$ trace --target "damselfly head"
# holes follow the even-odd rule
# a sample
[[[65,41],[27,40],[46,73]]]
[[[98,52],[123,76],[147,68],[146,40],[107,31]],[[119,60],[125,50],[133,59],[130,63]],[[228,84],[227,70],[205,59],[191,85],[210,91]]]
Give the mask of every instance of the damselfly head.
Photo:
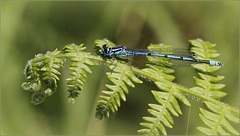
[[[107,44],[104,44],[102,47],[101,55],[102,53],[102,55],[106,55],[109,54],[109,49]]]
[[[222,66],[222,63],[218,62],[217,61],[217,66]]]

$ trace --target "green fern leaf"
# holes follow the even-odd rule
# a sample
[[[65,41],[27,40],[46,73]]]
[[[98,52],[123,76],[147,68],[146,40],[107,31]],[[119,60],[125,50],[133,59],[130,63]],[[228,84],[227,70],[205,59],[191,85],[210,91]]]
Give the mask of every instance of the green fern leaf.
[[[208,128],[204,127],[197,127],[198,130],[205,134],[210,135],[218,135],[216,134],[224,135],[228,135],[232,134],[235,135],[239,135],[239,132],[236,131],[229,122],[230,121],[235,123],[239,123],[239,118],[236,117],[236,116],[231,109],[225,105],[219,105],[206,100],[204,101],[206,105],[211,111],[203,110],[205,109],[200,108],[200,110],[202,114],[199,114],[200,117],[204,124],[208,126]],[[214,66],[210,66],[205,64],[198,64],[196,65],[192,65],[192,66],[199,71],[197,71],[200,78],[194,77],[194,80],[197,86],[190,89],[192,90],[192,91],[200,93],[206,97],[206,98],[210,97],[216,99],[222,98],[222,97],[226,96],[226,92],[219,91],[224,88],[226,84],[215,84],[218,82],[224,79],[224,77],[222,76],[214,76],[209,73],[213,73],[219,70],[221,67]],[[212,48],[216,46],[216,45],[199,39],[197,40],[190,40],[190,43],[195,47],[192,47],[192,51],[196,53],[197,57],[201,59],[214,59],[219,56],[219,55],[216,50],[210,48]]]
[[[138,83],[142,83],[142,81],[137,78],[133,73],[130,67],[126,65],[122,64],[118,64],[116,68],[114,69],[115,64],[113,65],[109,65],[109,69],[113,69],[113,73],[107,72],[107,73],[109,80],[115,85],[112,85],[106,84],[106,87],[110,90],[108,91],[102,91],[103,94],[106,94],[98,96],[102,99],[101,100],[97,102],[100,103],[97,105],[96,118],[100,119],[104,118],[109,117],[110,113],[113,112],[117,111],[120,106],[120,100],[126,101],[126,98],[125,93],[128,94],[128,89],[126,85],[133,87],[135,87],[135,84],[134,86],[133,82]]]
[[[169,92],[165,92],[153,91],[152,92],[155,98],[158,102],[160,104],[149,104],[149,106],[153,109],[150,109],[148,110],[150,114],[151,114],[155,117],[145,117],[142,118],[146,121],[153,125],[149,125],[152,126],[147,128],[149,129],[142,129],[137,132],[150,135],[158,135],[158,129],[165,135],[167,134],[164,126],[166,126],[170,128],[172,128],[172,125],[170,124],[174,124],[173,120],[170,114],[171,113],[175,116],[179,117],[179,114],[182,114],[180,107],[176,98],[181,101],[185,103],[183,104],[190,106],[190,104],[189,102],[183,94],[173,86],[171,89],[168,89]],[[157,87],[161,86],[161,90],[163,84],[159,82],[156,82]],[[145,126],[142,124],[141,122],[140,125]],[[152,120],[149,120],[149,118],[151,119],[152,118]]]
[[[97,62],[103,61],[101,57],[94,56],[89,53],[82,51],[87,47],[83,47],[83,44],[79,46],[73,45],[66,45],[63,50],[65,54],[62,54],[61,51],[56,50],[52,52],[48,52],[45,54],[40,54],[36,55],[34,59],[30,60],[27,64],[24,72],[26,76],[27,81],[22,84],[23,89],[32,93],[32,102],[35,104],[39,104],[43,102],[47,98],[45,97],[52,95],[56,91],[57,85],[58,80],[60,80],[59,75],[62,74],[58,71],[63,65],[64,61],[62,61],[67,59],[65,58],[69,58],[73,63],[71,64],[69,69],[73,71],[69,74],[73,77],[67,78],[68,84],[67,88],[70,93],[69,98],[69,102],[74,103],[75,99],[79,94],[79,91],[82,90],[82,87],[85,81],[86,75],[85,71],[91,74],[91,71],[88,66],[94,66],[99,64]]]
[[[59,76],[60,74],[60,72],[56,69],[58,69],[62,66],[64,62],[58,58],[56,58],[54,57],[60,53],[61,52],[56,49],[55,51],[51,52],[49,52],[45,55],[46,57],[43,62],[44,64],[44,65],[41,69],[41,71],[44,71],[43,76],[43,80],[48,80],[46,81],[50,83],[53,82],[55,87],[54,89],[54,91],[57,86],[57,80],[59,80],[58,74]]]
[[[109,64],[109,68],[113,70],[112,71],[111,73],[109,72],[106,73],[109,79],[114,85],[112,85],[106,84],[106,87],[110,90],[108,91],[102,91],[103,94],[106,94],[104,95],[100,95],[101,100],[99,101],[98,102],[96,114],[96,118],[100,119],[101,120],[103,118],[109,117],[110,113],[117,111],[120,106],[120,100],[126,101],[126,97],[125,94],[128,94],[128,89],[126,85],[133,87],[135,87],[135,84],[134,86],[133,82],[138,83],[142,83],[142,81],[137,78],[133,73],[131,68],[127,65],[119,63],[116,65],[117,62],[114,60],[109,60],[105,62]],[[114,44],[107,40],[96,40],[95,42],[97,47],[101,48],[104,44],[109,44],[107,45],[111,47],[115,46]],[[101,51],[101,49],[97,51]]]
[[[219,129],[223,127],[226,130],[231,134],[235,135],[239,135],[239,132],[235,130],[229,122],[230,121],[234,123],[240,124],[239,123],[239,117],[237,117],[237,114],[231,111],[229,108],[220,106],[212,103],[210,102],[205,101],[206,106],[213,112],[208,111],[203,109],[200,109],[202,113],[202,114],[199,115],[207,119],[204,119],[209,121],[207,123],[205,120],[204,123],[206,124],[206,125],[212,128],[212,130],[210,134],[214,133],[218,132],[217,133],[222,135],[226,135],[223,130],[221,130]],[[210,122],[216,124],[214,125],[209,126],[209,123]]]
[[[60,72],[57,70],[62,67],[64,62],[60,58],[56,57],[56,56],[60,54],[61,51],[60,51],[56,50],[52,52],[48,52],[45,54],[40,54],[36,55],[34,59],[30,60],[26,66],[25,70],[26,78],[27,76],[27,81],[22,84],[23,89],[24,89],[33,93],[32,96],[32,102],[35,104],[39,104],[43,102],[45,100],[46,96],[49,96],[53,94],[56,90],[57,86],[57,82],[59,79]],[[42,79],[40,78],[40,72],[42,76]]]
[[[186,105],[190,106],[190,104],[186,97],[182,94],[179,88],[175,85],[169,84],[169,80],[170,82],[176,78],[172,75],[169,74],[174,73],[174,70],[167,67],[172,66],[172,63],[168,62],[166,58],[148,57],[149,62],[150,63],[146,65],[150,68],[146,68],[140,71],[142,72],[155,81],[155,83],[160,90],[166,91],[167,92],[153,91],[152,92],[153,94],[156,100],[157,100],[159,104],[150,104],[148,105],[152,108],[147,111],[154,117],[143,117],[143,118],[146,122],[139,124],[147,128],[138,130],[138,133],[150,135],[160,135],[159,130],[164,135],[168,135],[164,126],[171,128],[172,128],[172,124],[174,124],[173,120],[170,114],[171,113],[175,116],[179,117],[179,114],[182,114],[177,99],[181,101]],[[155,48],[173,48],[170,46],[154,45],[150,45],[149,47],[150,49]],[[158,65],[153,65],[156,64]]]
[[[67,89],[70,94],[69,95],[69,101],[70,103],[74,103],[76,98],[77,98],[83,88],[84,83],[86,82],[85,78],[87,78],[86,72],[91,73],[92,73],[88,66],[95,66],[99,64],[93,61],[101,61],[101,58],[91,56],[90,53],[84,52],[82,51],[86,49],[87,48],[82,46],[84,45],[82,44],[78,46],[73,44],[71,45],[67,45],[64,47],[65,55],[69,56],[69,57],[72,62],[70,65],[70,68],[69,68],[72,72],[70,73],[71,77],[66,79],[68,81],[67,84]]]
[[[198,76],[199,74],[200,78],[194,76],[194,80],[197,85],[196,87],[191,88],[192,91],[200,93],[208,97],[211,97],[215,99],[218,99],[223,97],[226,96],[226,93],[218,90],[220,90],[224,88],[225,86],[225,84],[213,84],[220,81],[224,79],[224,76],[214,76],[207,73],[213,73],[219,70],[221,67],[216,66],[212,66],[205,64],[193,64],[192,66],[196,69],[198,70]],[[196,40],[189,40],[190,44],[194,46],[191,49],[196,55],[199,59],[203,59],[212,60],[218,56],[220,56],[219,55],[216,50],[210,48],[212,48],[216,46],[217,45],[198,39]]]

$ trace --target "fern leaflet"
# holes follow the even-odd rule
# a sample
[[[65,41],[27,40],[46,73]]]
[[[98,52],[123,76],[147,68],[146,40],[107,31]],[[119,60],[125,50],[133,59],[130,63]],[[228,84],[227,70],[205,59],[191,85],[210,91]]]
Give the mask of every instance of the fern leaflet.
[[[236,114],[227,107],[224,105],[218,105],[211,102],[207,100],[203,101],[206,105],[211,111],[208,111],[204,109],[200,108],[200,110],[202,114],[199,114],[201,119],[209,128],[203,127],[197,127],[198,130],[205,134],[210,135],[218,135],[216,134],[224,135],[228,135],[232,134],[235,135],[239,135],[239,131],[238,133],[231,125],[228,121],[228,120],[235,123],[239,123],[239,118],[234,114]],[[224,77],[222,76],[214,76],[209,73],[213,73],[219,70],[222,67],[211,66],[203,64],[195,64],[197,65],[193,65],[201,79],[194,77],[194,80],[197,86],[190,89],[192,90],[192,91],[200,93],[206,97],[207,98],[212,97],[210,98],[217,99],[221,98],[227,95],[226,94],[226,93],[219,90],[224,89],[225,85],[223,84],[212,84],[218,82],[224,79]],[[192,47],[192,51],[194,51],[200,59],[214,59],[219,56],[219,55],[216,50],[212,49],[215,45],[208,42],[203,41],[199,39],[197,40],[190,40],[190,44],[191,44],[195,47]]]
[[[65,79],[68,81],[67,84],[67,89],[69,93],[69,101],[70,103],[74,103],[75,102],[75,98],[80,94],[80,92],[83,88],[84,83],[86,82],[85,79],[86,78],[87,78],[86,72],[91,73],[92,73],[88,66],[95,66],[99,64],[93,61],[101,61],[101,59],[96,57],[92,57],[90,54],[92,53],[84,52],[82,51],[86,49],[86,47],[83,47],[83,44],[77,46],[73,44],[71,45],[67,45],[64,47],[65,55],[69,56],[69,57],[72,62],[70,65],[70,67],[69,69],[73,72],[69,73],[71,76],[72,77]]]
[[[143,69],[144,73],[150,77],[155,81],[155,83],[160,90],[167,91],[165,92],[155,91],[153,90],[152,92],[155,98],[158,102],[160,104],[150,104],[148,105],[152,108],[147,111],[154,117],[143,117],[143,118],[146,122],[139,124],[147,128],[138,130],[138,133],[150,135],[160,135],[159,131],[161,131],[163,135],[168,135],[164,126],[171,128],[172,128],[172,124],[174,124],[173,120],[170,114],[171,113],[175,116],[179,117],[179,114],[182,114],[180,107],[177,100],[178,99],[184,103],[186,105],[190,106],[190,103],[177,87],[178,86],[171,85],[166,82],[163,81],[163,80],[170,81],[170,82],[176,78],[172,75],[168,75],[174,72],[174,70],[169,68],[168,67],[168,66],[172,66],[172,63],[168,63],[167,58],[160,58],[148,57],[148,60],[152,63],[162,65],[160,66],[154,65],[152,64],[147,64],[148,68]],[[169,48],[173,48],[169,46],[151,45],[147,48],[162,48],[160,47]],[[152,77],[156,77],[155,79]]]
[[[114,60],[110,60],[106,62],[109,64],[109,68],[113,70],[112,71],[111,73],[109,72],[106,73],[109,79],[114,85],[112,85],[106,84],[106,87],[110,90],[108,91],[102,91],[103,94],[106,94],[104,95],[100,95],[101,100],[98,101],[97,109],[96,114],[96,118],[100,119],[101,120],[103,118],[109,117],[111,112],[114,112],[118,110],[118,107],[120,107],[120,98],[124,101],[126,101],[126,98],[125,93],[129,94],[128,93],[128,89],[126,85],[133,87],[135,87],[133,83],[133,82],[138,83],[142,83],[142,81],[137,78],[133,73],[130,67],[126,65],[122,64],[117,64],[117,67],[115,67],[117,62]],[[108,44],[111,46],[115,46],[115,45],[107,40],[99,40],[97,41],[96,42],[96,46],[102,47],[102,45],[107,44]]]

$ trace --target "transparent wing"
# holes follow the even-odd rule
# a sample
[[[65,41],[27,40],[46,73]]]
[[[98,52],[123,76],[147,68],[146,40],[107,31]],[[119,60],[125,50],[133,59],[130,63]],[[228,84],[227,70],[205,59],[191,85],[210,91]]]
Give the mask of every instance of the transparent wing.
[[[156,48],[152,49],[127,49],[128,51],[141,52],[156,53],[160,54],[171,55],[169,54],[183,57],[190,57],[195,56],[195,53],[190,51],[190,49],[178,48],[161,48],[157,49]]]

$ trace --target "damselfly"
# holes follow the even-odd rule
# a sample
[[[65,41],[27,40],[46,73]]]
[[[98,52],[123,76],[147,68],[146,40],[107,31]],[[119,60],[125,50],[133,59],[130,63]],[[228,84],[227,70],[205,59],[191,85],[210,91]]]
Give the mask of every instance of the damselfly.
[[[150,56],[157,57],[161,57],[178,60],[187,61],[194,63],[203,63],[208,64],[214,66],[222,66],[222,63],[216,61],[210,60],[194,59],[196,58],[190,57],[185,57],[181,56],[181,54],[177,52],[175,53],[176,55],[167,54],[169,53],[166,51],[162,51],[162,53],[157,53],[150,51],[152,50],[146,49],[147,50],[141,49],[128,49],[124,46],[120,46],[110,47],[110,49],[106,43],[105,45],[103,45],[101,53],[102,55],[111,56],[112,58],[121,57],[125,57],[139,55]],[[192,53],[194,57],[194,52],[192,52]]]

